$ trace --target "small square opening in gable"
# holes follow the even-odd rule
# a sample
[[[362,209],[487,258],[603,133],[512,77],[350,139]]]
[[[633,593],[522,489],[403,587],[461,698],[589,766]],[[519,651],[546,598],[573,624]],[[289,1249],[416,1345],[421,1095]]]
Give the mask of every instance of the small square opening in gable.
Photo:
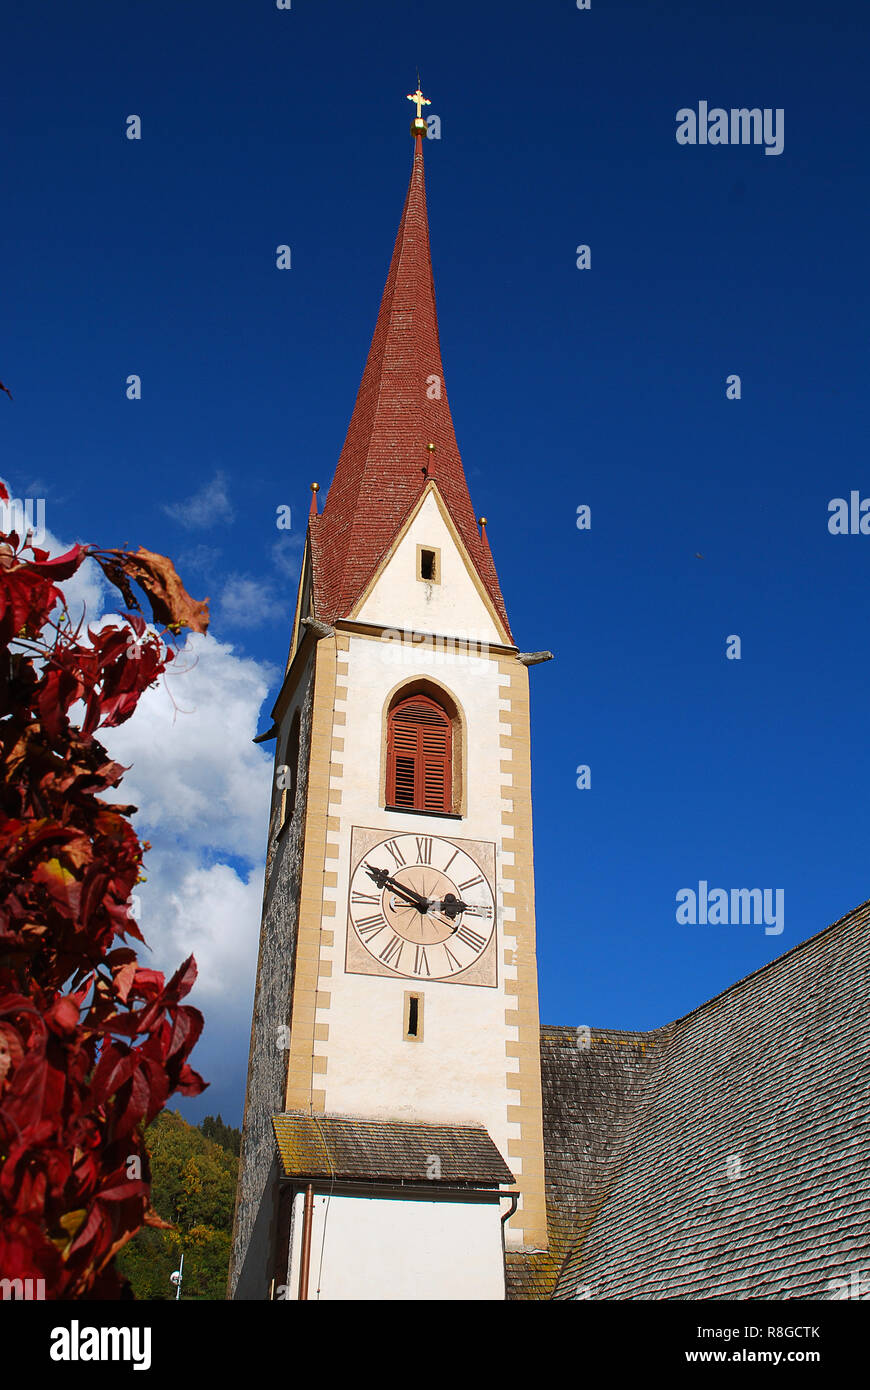
[[[417,578],[423,582],[440,583],[440,552],[436,547],[417,546]]]

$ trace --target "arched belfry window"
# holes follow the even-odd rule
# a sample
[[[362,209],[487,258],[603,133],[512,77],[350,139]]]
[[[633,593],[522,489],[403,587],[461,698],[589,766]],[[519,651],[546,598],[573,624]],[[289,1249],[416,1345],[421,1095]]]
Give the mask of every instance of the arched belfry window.
[[[387,768],[387,805],[395,808],[444,813],[453,812],[453,733],[451,719],[442,706],[425,694],[417,693],[395,705],[388,715]]]

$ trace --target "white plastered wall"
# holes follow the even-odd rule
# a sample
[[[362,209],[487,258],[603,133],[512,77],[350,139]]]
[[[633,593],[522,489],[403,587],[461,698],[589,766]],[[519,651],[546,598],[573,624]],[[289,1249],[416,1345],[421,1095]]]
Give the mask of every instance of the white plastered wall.
[[[326,838],[339,857],[327,861],[339,880],[323,897],[335,903],[334,916],[324,917],[324,928],[334,932],[333,944],[322,948],[322,959],[330,961],[329,1007],[317,1011],[317,1021],[328,1026],[328,1038],[315,1042],[319,1085],[325,1089],[326,1112],[377,1118],[484,1126],[517,1176],[521,1160],[508,1158],[508,1140],[521,1137],[520,1124],[507,1121],[507,1106],[519,1104],[519,1090],[508,1089],[507,1074],[517,1062],[506,1058],[506,1042],[518,1040],[518,1030],[505,1024],[505,1010],[516,1008],[516,995],[505,996],[505,976],[516,977],[516,967],[505,963],[505,949],[514,950],[513,908],[504,908],[503,895],[513,889],[513,855],[501,851],[502,813],[512,807],[505,793],[500,736],[512,731],[504,716],[507,678],[500,673],[496,659],[460,649],[457,654],[351,634],[347,651],[338,653],[348,670],[339,676],[336,708],[346,719],[335,731],[344,739],[341,775],[330,777],[330,828]],[[496,987],[344,973],[352,826],[382,829],[386,838],[399,832],[488,841],[496,846]],[[386,701],[399,682],[426,676],[446,687],[465,715],[466,816],[458,820],[385,811],[381,786],[383,718]],[[430,493],[358,616],[388,627],[501,640],[434,500]],[[423,1040],[410,1041],[403,1038],[404,994],[409,987],[425,995]],[[428,586],[416,579],[417,545],[440,548],[442,585]],[[509,1244],[519,1243],[522,1232],[508,1230]]]
[[[424,495],[421,505],[387,565],[356,615],[359,620],[402,629],[442,633],[477,641],[500,643],[504,641],[454,539],[434,493],[432,489]],[[438,584],[417,579],[417,547],[440,550],[440,574]]]
[[[498,1204],[432,1200],[406,1200],[386,1198],[314,1195],[308,1294],[309,1300],[503,1300],[505,1296],[504,1269]],[[281,1291],[286,1299],[298,1298],[304,1193],[295,1195],[289,1284]]]
[[[335,918],[327,926],[335,926],[329,1008],[322,1013],[329,1026],[329,1040],[316,1047],[328,1060],[325,1083],[327,1111],[383,1118],[484,1124],[505,1156],[507,1137],[519,1137],[519,1126],[506,1126],[506,1010],[507,1005],[504,990],[503,880],[510,871],[501,852],[502,775],[499,771],[499,698],[502,686],[497,664],[484,658],[464,658],[453,666],[441,663],[437,651],[413,651],[406,666],[393,660],[404,653],[378,640],[351,636],[347,658],[343,776],[331,779],[330,791],[341,791],[341,803],[330,810],[340,825],[326,834],[338,850]],[[496,952],[499,980],[495,987],[433,981],[345,973],[345,953],[352,826],[382,828],[385,839],[401,831],[496,844]],[[387,811],[382,807],[380,782],[383,712],[390,691],[407,674],[408,679],[427,675],[447,688],[464,710],[467,735],[467,815],[460,820]],[[403,1037],[404,991],[410,987],[424,995],[424,1034],[421,1041],[407,1041]]]

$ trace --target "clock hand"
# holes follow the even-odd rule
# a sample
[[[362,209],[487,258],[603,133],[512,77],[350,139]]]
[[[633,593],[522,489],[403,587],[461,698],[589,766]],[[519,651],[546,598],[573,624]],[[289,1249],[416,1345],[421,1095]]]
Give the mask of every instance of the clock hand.
[[[413,907],[422,914],[426,913],[431,909],[428,900],[421,898],[410,889],[405,889],[398,885],[389,884],[390,890],[394,895],[398,895],[403,901],[402,906],[408,905]],[[391,905],[395,908],[397,905],[395,902]]]
[[[366,863],[366,871],[378,888],[382,889],[387,887],[400,896],[422,913],[428,913],[430,906],[429,900],[423,897],[412,889],[400,883],[391,877],[388,869],[378,869]]]
[[[469,904],[455,898],[454,894],[448,894],[445,898],[430,903],[430,907],[447,915],[451,920],[461,913],[487,918],[491,916],[491,909],[487,907],[482,907]]]
[[[491,908],[464,903],[453,894],[448,894],[442,899],[429,900],[395,879],[386,868],[378,868],[366,863],[366,872],[379,889],[389,888],[422,914],[437,912],[443,913],[453,922],[461,913],[486,918],[491,917]]]

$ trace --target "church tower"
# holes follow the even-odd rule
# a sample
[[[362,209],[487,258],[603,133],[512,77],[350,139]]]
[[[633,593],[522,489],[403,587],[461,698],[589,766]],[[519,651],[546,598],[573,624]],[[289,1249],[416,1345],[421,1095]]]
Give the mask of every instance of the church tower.
[[[286,673],[273,713],[276,758],[229,1293],[234,1298],[492,1299],[505,1297],[504,1253],[546,1248],[530,779],[529,665],[550,654],[523,655],[514,643],[486,532],[474,515],[447,401],[436,314],[424,183],[422,94],[417,87],[411,176],[374,335],[342,452],[321,513],[315,485]]]

